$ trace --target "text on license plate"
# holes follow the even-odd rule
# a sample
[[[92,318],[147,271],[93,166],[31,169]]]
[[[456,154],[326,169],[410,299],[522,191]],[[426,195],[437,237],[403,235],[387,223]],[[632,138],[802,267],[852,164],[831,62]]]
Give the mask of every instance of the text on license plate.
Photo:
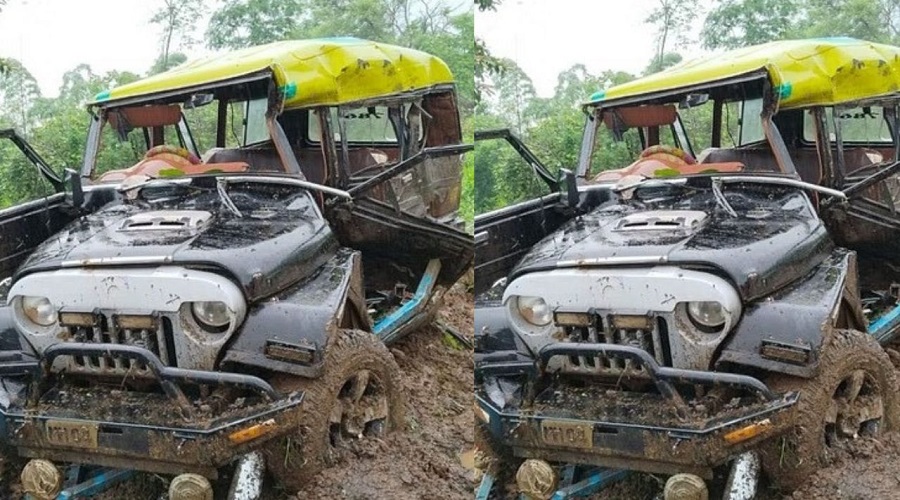
[[[98,448],[98,425],[89,423],[64,421],[57,421],[51,420],[46,422],[45,427],[46,440],[50,444],[70,447],[89,448]]]
[[[545,420],[541,422],[541,436],[544,443],[552,445],[561,446],[583,448],[592,448],[593,444],[593,426],[589,424]]]

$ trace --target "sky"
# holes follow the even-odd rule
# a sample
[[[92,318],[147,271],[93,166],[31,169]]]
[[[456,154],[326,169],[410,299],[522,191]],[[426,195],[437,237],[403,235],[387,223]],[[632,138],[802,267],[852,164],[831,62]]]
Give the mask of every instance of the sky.
[[[606,70],[618,70],[639,74],[647,65],[655,53],[656,34],[652,26],[645,24],[644,20],[658,3],[657,0],[503,0],[495,12],[476,12],[476,36],[482,38],[493,56],[513,59],[532,79],[539,97],[552,97],[558,73],[576,64],[584,64],[591,73],[596,74]],[[695,57],[702,52],[695,46],[675,50],[686,58]],[[698,23],[687,37],[695,41],[705,15],[699,11],[696,16]]]
[[[104,73],[111,70],[129,71],[143,75],[152,65],[159,53],[160,27],[148,23],[154,12],[162,4],[162,0],[9,0],[0,13],[0,57],[19,59],[36,79],[45,97],[56,97],[65,72],[83,63],[89,64],[95,73]],[[206,20],[199,20],[197,33],[205,32]],[[203,49],[183,51],[192,56]]]

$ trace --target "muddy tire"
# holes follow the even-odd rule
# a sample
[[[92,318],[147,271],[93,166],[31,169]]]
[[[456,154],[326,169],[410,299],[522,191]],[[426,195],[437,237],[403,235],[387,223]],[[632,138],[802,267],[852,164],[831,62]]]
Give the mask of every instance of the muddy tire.
[[[862,332],[849,330],[836,330],[827,345],[822,349],[819,361],[819,372],[814,379],[802,379],[786,376],[773,376],[766,381],[775,391],[799,391],[800,397],[794,410],[795,424],[788,433],[767,443],[760,451],[763,470],[773,485],[786,492],[795,490],[816,470],[826,463],[840,449],[858,436],[875,436],[897,428],[899,404],[897,393],[898,387],[893,366],[888,356],[872,337]]]
[[[329,464],[336,449],[352,440],[379,436],[403,426],[405,410],[400,384],[399,368],[389,350],[370,333],[354,330],[341,330],[330,343],[326,351],[323,375],[316,379],[308,379],[280,374],[272,379],[272,386],[284,393],[300,390],[306,392],[301,406],[304,410],[298,417],[296,430],[265,445],[263,449],[269,474],[293,493],[305,486],[318,472]]]

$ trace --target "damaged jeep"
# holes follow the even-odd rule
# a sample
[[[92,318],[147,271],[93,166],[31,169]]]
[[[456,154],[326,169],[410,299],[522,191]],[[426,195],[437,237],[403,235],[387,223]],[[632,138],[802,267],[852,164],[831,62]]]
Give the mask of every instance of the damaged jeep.
[[[506,138],[515,145],[545,187],[545,195],[476,217],[476,413],[494,446],[521,459],[538,459],[545,472],[554,463],[591,465],[669,475],[685,483],[672,489],[699,495],[706,488],[730,498],[752,498],[759,464],[773,485],[791,491],[826,457],[848,441],[895,428],[900,409],[890,347],[900,331],[900,146],[898,121],[900,49],[849,39],[773,42],[695,61],[595,94],[585,106],[586,124],[578,165],[555,176],[506,131],[481,131],[475,140]],[[612,141],[632,152],[633,163],[623,168],[600,171],[599,150]],[[517,477],[523,490],[549,499],[554,481],[529,480],[527,471]],[[740,479],[747,488],[731,488]]]
[[[211,57],[102,93],[88,106],[91,117],[82,167],[69,172],[60,194],[2,212],[3,276],[0,338],[7,350],[0,352],[0,444],[31,460],[22,474],[24,489],[37,498],[56,498],[64,463],[88,464],[174,475],[169,498],[195,498],[196,489],[224,498],[231,477],[231,493],[252,499],[263,467],[285,487],[297,491],[327,460],[330,450],[352,440],[377,437],[404,424],[404,402],[399,390],[398,368],[386,346],[430,322],[446,289],[473,263],[473,242],[458,215],[463,144],[454,81],[444,61],[419,51],[351,38],[282,42]]]

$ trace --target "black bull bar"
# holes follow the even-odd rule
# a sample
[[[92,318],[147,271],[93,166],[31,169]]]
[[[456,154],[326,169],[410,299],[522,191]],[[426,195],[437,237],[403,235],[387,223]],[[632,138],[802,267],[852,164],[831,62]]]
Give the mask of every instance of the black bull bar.
[[[676,420],[662,417],[665,412],[650,410],[636,420],[613,411],[582,414],[565,405],[557,406],[545,399],[533,407],[531,399],[537,396],[531,386],[523,392],[518,403],[502,403],[481,389],[476,391],[476,403],[482,419],[495,437],[512,448],[517,456],[633,469],[656,473],[671,473],[692,471],[706,475],[713,467],[723,463],[738,453],[782,432],[789,426],[788,411],[800,397],[796,392],[777,394],[756,378],[746,375],[682,369],[660,366],[648,352],[636,347],[611,344],[552,343],[546,346],[532,358],[506,350],[479,355],[476,364],[476,380],[485,380],[489,377],[506,377],[536,379],[544,377],[548,363],[556,356],[606,357],[628,360],[643,368],[642,379],[648,380],[657,388],[658,396],[635,395],[650,405],[670,403],[675,410]],[[699,419],[690,417],[690,407],[676,389],[676,385],[723,386],[734,388],[759,401],[723,413],[715,412]],[[571,429],[586,429],[585,436],[594,435],[591,442],[561,444],[547,439],[548,432],[567,431]],[[728,436],[730,432],[757,425],[758,434]],[[607,404],[616,405],[618,400],[614,396]]]
[[[296,410],[303,401],[303,392],[281,394],[261,378],[245,374],[184,369],[164,365],[157,356],[145,348],[129,345],[78,343],[63,343],[48,347],[38,358],[20,351],[0,351],[0,377],[29,384],[28,396],[7,407],[0,406],[0,443],[17,446],[21,455],[31,457],[40,456],[48,459],[120,467],[127,463],[135,469],[161,473],[190,471],[216,478],[217,469],[239,455],[253,449],[266,440],[290,430]],[[84,415],[58,406],[46,407],[43,399],[52,376],[51,367],[59,356],[100,356],[133,360],[145,365],[149,374],[156,379],[163,391],[154,401],[173,401],[172,409],[181,414],[183,422],[163,421],[133,421],[125,414]],[[258,396],[260,401],[238,413],[192,419],[196,409],[182,389],[184,385],[213,386],[229,386],[248,391]],[[54,422],[94,429],[93,445],[85,449],[66,445],[54,445],[48,441],[46,427]],[[266,439],[232,442],[233,433],[253,427],[265,430],[258,435]]]
[[[610,344],[589,344],[555,343],[545,346],[539,353],[538,359],[543,368],[555,356],[603,356],[634,361],[644,368],[660,393],[674,404],[679,416],[685,416],[686,408],[683,400],[674,387],[673,382],[677,382],[707,386],[725,386],[746,390],[755,394],[766,402],[778,399],[777,395],[762,382],[754,377],[738,374],[691,370],[660,366],[646,350],[630,346]]]

